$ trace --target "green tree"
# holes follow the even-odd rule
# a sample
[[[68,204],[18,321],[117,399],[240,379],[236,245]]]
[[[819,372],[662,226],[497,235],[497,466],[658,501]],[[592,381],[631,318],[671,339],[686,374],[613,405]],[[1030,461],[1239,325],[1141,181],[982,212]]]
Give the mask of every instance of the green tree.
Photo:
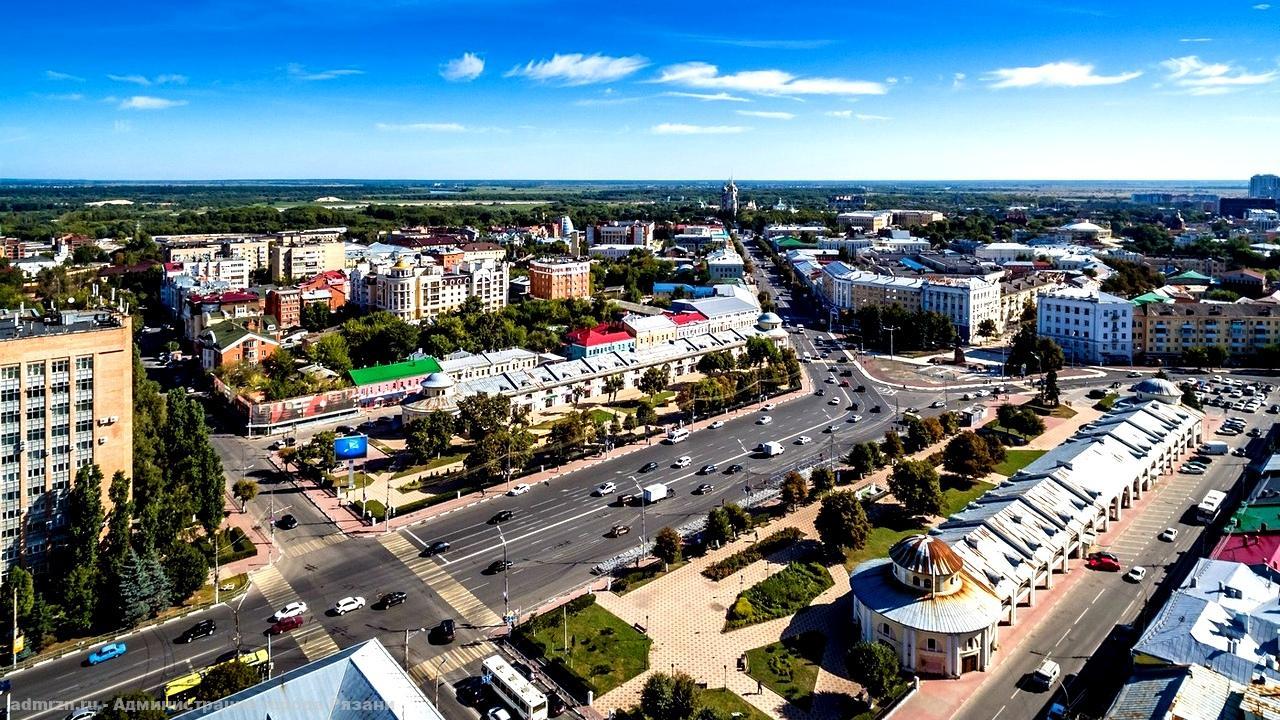
[[[74,483],[67,497],[67,513],[68,517],[67,536],[68,567],[96,565],[99,540],[104,520],[104,511],[101,499],[103,476],[97,464],[91,463],[78,469]]]
[[[1044,402],[1051,406],[1057,406],[1060,401],[1061,392],[1058,383],[1058,378],[1056,370],[1050,370],[1046,375],[1041,394]]]
[[[884,439],[880,444],[880,452],[891,462],[895,462],[906,454],[906,449],[898,433],[894,431],[890,430],[885,432]]]
[[[667,566],[679,561],[681,557],[682,540],[678,532],[670,527],[664,527],[659,530],[654,539],[653,554]]]
[[[832,558],[842,556],[845,551],[861,549],[866,543],[870,530],[870,526],[864,509],[861,502],[852,491],[837,491],[824,496],[814,523],[821,542]]]
[[[155,697],[140,691],[132,691],[118,694],[108,699],[94,717],[95,720],[167,720],[168,716]]]
[[[793,509],[808,499],[808,481],[799,472],[791,471],[784,478],[781,490],[781,499],[784,506],[789,509]]]
[[[973,479],[985,476],[993,470],[996,464],[992,459],[985,439],[970,431],[964,431],[952,438],[945,447],[943,465],[946,470],[964,478]]]
[[[1225,346],[1219,345],[1213,345],[1206,348],[1207,360],[1210,367],[1217,368],[1225,365],[1229,356],[1229,351]]]
[[[510,429],[505,428],[487,435],[474,445],[464,460],[464,466],[470,471],[486,472],[490,477],[508,481],[512,474],[525,466],[533,455],[535,439],[531,433],[518,425]]]
[[[776,363],[782,358],[777,346],[767,338],[760,336],[753,336],[748,339],[745,348],[745,353],[751,366],[757,367],[767,363]]]
[[[261,681],[256,670],[238,659],[216,665],[206,673],[195,691],[196,700],[210,702],[218,700],[255,685]]]
[[[1184,383],[1179,386],[1182,391],[1180,402],[1184,405],[1198,411],[1203,409],[1202,405],[1196,393],[1195,387],[1190,383]]]
[[[242,479],[236,481],[233,485],[232,492],[234,497],[241,502],[242,508],[242,513],[246,511],[247,503],[257,497],[259,493],[259,487],[257,482],[246,479]]]
[[[708,545],[718,545],[722,546],[730,540],[733,534],[733,529],[729,518],[724,509],[717,507],[709,511],[704,533],[704,537]]]
[[[89,632],[92,628],[98,612],[98,595],[99,579],[97,566],[78,564],[73,566],[62,580],[62,592],[60,598],[64,614],[63,625],[71,633],[77,635]]]
[[[616,374],[608,376],[604,381],[603,386],[604,392],[609,396],[609,400],[611,404],[616,401],[616,395],[625,388],[625,381],[621,375]]]
[[[939,477],[935,468],[926,461],[903,460],[895,468],[889,479],[888,485],[891,492],[909,515],[936,515],[941,511],[942,497]]]
[[[1202,346],[1196,346],[1183,350],[1180,361],[1182,365],[1202,369],[1209,365],[1208,353],[1206,348]]]
[[[209,563],[204,553],[191,544],[182,543],[174,546],[165,558],[164,571],[172,588],[172,599],[177,602],[184,601],[203,586],[209,576]]]
[[[113,508],[108,518],[107,533],[103,542],[103,556],[109,559],[116,560],[122,559],[131,544],[132,534],[132,505],[130,499],[130,482],[123,471],[117,471],[113,475],[108,491],[108,497]]]
[[[879,698],[883,697],[900,682],[900,661],[895,651],[884,643],[863,641],[856,644],[849,651],[848,666],[852,677],[856,681],[874,697]]]
[[[340,375],[346,375],[353,367],[348,345],[344,336],[338,333],[329,333],[322,336],[307,348],[307,353],[310,360]]]
[[[834,488],[836,479],[835,474],[830,468],[824,467],[819,467],[811,471],[810,478],[810,483],[815,494],[825,493]]]
[[[718,375],[733,371],[736,367],[736,363],[732,354],[728,351],[713,351],[702,356],[699,360],[697,367],[698,371],[706,375]]]
[[[882,466],[885,460],[879,444],[872,441],[854,445],[845,461],[860,478]]]
[[[328,327],[331,319],[331,315],[327,302],[308,302],[302,308],[300,314],[300,320],[303,327],[309,331],[314,332],[320,331]]]
[[[657,424],[658,420],[658,416],[656,411],[652,405],[647,402],[642,402],[636,407],[635,417],[637,424],[645,426],[646,430],[651,426]]]
[[[595,427],[586,414],[582,412],[572,412],[552,424],[549,434],[549,443],[561,460],[566,460],[584,448],[595,436]]]
[[[727,502],[723,505],[723,509],[729,521],[729,525],[735,538],[742,533],[749,529],[752,523],[752,518],[748,512],[736,503],[731,502]]]
[[[670,366],[665,364],[661,366],[652,366],[645,370],[637,382],[637,386],[642,392],[651,397],[667,388],[670,382]]]
[[[977,335],[988,337],[995,337],[998,333],[998,329],[994,320],[990,318],[986,318],[979,323],[977,330]]]
[[[15,565],[9,571],[0,587],[0,614],[4,618],[13,618],[15,602],[19,619],[29,616],[36,599],[33,577],[30,572],[21,566]],[[5,637],[11,637],[10,623],[3,623],[4,627],[3,631]]]
[[[122,627],[131,627],[143,620],[154,615],[168,605],[170,588],[157,556],[153,550],[141,555],[131,550],[122,561],[116,597],[117,609],[113,619]]]
[[[496,432],[510,424],[512,413],[510,399],[498,393],[492,394],[479,393],[464,397],[457,401],[458,412],[457,421],[457,428],[459,432],[477,442],[483,440],[487,435]]]
[[[651,675],[642,689],[640,705],[641,709],[650,720],[687,720],[693,716],[698,706],[698,688],[693,678],[681,671],[670,674],[658,672]]]
[[[622,421],[622,426],[625,431],[629,432],[634,431],[637,427],[637,421],[634,413],[626,413]]]
[[[410,461],[414,464],[425,464],[448,451],[451,446],[455,425],[455,418],[448,411],[436,410],[410,422],[406,428],[406,448]]]

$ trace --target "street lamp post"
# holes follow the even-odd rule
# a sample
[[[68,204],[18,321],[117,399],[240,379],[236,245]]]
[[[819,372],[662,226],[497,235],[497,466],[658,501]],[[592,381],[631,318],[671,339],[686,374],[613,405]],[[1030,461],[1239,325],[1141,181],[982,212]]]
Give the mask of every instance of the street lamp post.
[[[646,504],[643,489],[634,475],[628,477],[635,485],[639,493],[639,497],[641,512],[642,528],[640,550],[642,556],[647,540],[647,527],[645,509]]]
[[[403,660],[404,668],[407,674],[409,668],[409,640],[413,636],[426,631],[426,628],[408,629],[407,627],[404,631],[403,656]]]
[[[437,669],[435,681],[434,704],[439,708],[439,693],[443,669],[444,666],[447,662],[448,658],[447,654],[440,659]]]
[[[509,623],[509,578],[507,554],[507,543],[499,522],[495,527],[499,535],[503,553],[503,570],[504,588],[503,592],[504,610],[504,623]]]

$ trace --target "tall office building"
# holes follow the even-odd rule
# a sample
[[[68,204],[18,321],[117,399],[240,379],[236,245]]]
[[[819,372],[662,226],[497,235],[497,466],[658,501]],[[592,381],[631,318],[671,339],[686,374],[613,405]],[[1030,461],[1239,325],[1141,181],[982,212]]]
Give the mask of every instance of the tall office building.
[[[1256,198],[1265,198],[1280,199],[1280,176],[1273,174],[1259,174],[1251,177],[1250,182],[1249,196]]]
[[[107,481],[117,470],[132,475],[132,342],[130,317],[109,311],[74,311],[39,315],[31,311],[0,310],[0,510],[0,571],[5,573],[20,559],[27,568],[39,570],[46,564],[48,552],[67,525],[65,501],[78,468],[96,462]],[[102,483],[104,505],[109,482]]]

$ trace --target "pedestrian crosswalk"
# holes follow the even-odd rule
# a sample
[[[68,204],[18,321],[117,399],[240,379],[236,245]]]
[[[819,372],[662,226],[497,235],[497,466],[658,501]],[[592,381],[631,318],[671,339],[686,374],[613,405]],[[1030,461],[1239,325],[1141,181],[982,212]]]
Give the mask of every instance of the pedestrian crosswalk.
[[[337,652],[340,648],[321,624],[316,623],[302,630],[293,632],[293,637],[298,643],[301,651],[309,661],[315,661]]]
[[[264,597],[272,608],[279,608],[290,602],[297,600],[297,594],[276,567],[271,565],[254,574],[252,579],[253,585]],[[311,623],[291,634],[308,660],[316,660],[338,651],[339,647],[320,623]]]
[[[290,557],[301,557],[305,555],[346,540],[347,536],[339,532],[329,534],[291,543],[285,547],[284,554]]]
[[[491,610],[473,594],[430,559],[420,556],[417,548],[400,533],[393,533],[379,538],[379,542],[394,555],[445,602],[457,612],[459,617],[465,622],[478,627],[501,625],[501,617]]]
[[[443,675],[460,670],[467,674],[479,674],[478,666],[481,661],[496,653],[495,649],[487,642],[477,642],[457,646],[440,655],[412,666],[408,672],[419,685],[434,681],[438,674]]]

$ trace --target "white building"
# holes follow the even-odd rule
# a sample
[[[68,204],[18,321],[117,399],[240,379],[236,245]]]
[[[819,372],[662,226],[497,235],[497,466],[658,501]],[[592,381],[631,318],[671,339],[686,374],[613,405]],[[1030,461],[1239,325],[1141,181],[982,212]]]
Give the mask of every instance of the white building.
[[[594,257],[602,257],[607,259],[616,260],[622,259],[627,257],[633,252],[640,251],[652,255],[653,251],[651,247],[626,244],[593,244],[588,249],[588,253]]]
[[[1123,298],[1093,289],[1066,288],[1040,295],[1037,300],[1037,331],[1040,336],[1051,338],[1061,346],[1068,362],[1101,363],[1131,363],[1133,352],[1132,328],[1133,320],[1133,305]]]
[[[363,263],[350,272],[353,303],[390,312],[409,322],[433,321],[440,314],[457,309],[470,297],[477,297],[487,311],[498,311],[506,305],[509,276],[509,265],[488,260],[459,263],[456,272],[447,273],[441,265],[431,258],[420,259],[416,265],[403,256],[392,265],[369,266]]]
[[[837,223],[843,228],[857,228],[866,233],[874,233],[888,227],[892,224],[893,214],[888,211],[876,211],[864,210],[837,214]]]
[[[844,250],[851,255],[867,250],[871,249],[873,244],[873,238],[861,236],[857,237],[822,237],[818,239],[818,249],[839,251]]]
[[[1037,256],[1037,249],[1021,243],[1005,242],[996,242],[978,245],[973,254],[979,259],[999,264],[1019,260],[1031,260]]]
[[[745,264],[743,259],[733,248],[725,247],[710,252],[705,258],[709,277],[712,282],[719,280],[736,279],[742,279],[745,271]]]
[[[635,220],[631,221],[613,221],[587,227],[586,238],[588,245],[626,245],[646,247],[655,250],[661,248],[661,242],[655,243],[654,235],[655,223]]]
[[[824,225],[820,225],[812,224],[808,225],[792,224],[774,224],[765,227],[763,234],[764,238],[768,240],[778,237],[787,236],[800,237],[802,233],[807,233],[817,237],[828,235],[828,228]]]
[[[1273,231],[1280,229],[1280,213],[1274,210],[1258,209],[1251,209],[1246,211],[1244,220],[1246,224],[1252,232],[1259,233],[1263,233]]]
[[[979,325],[985,320],[991,319],[1000,328],[1000,284],[977,278],[950,278],[929,278],[923,285],[921,304],[923,310],[941,313],[951,319],[962,342],[969,342],[977,333]]]

